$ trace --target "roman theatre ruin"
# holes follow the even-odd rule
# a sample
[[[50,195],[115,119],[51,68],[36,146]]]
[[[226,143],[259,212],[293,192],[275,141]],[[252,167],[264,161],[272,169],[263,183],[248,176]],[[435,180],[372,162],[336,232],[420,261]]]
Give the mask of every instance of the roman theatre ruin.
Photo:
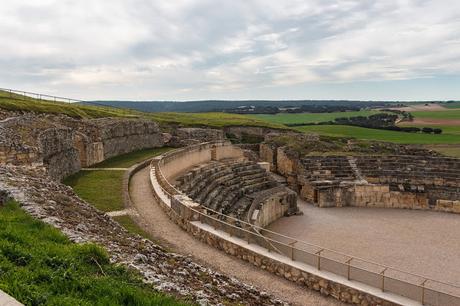
[[[460,289],[457,285],[460,275],[460,245],[457,240],[460,229],[460,163],[459,159],[434,156],[415,156],[401,155],[297,156],[282,146],[277,147],[271,143],[261,143],[256,155],[225,140],[193,145],[175,150],[153,159],[150,165],[150,184],[157,203],[174,222],[197,238],[216,248],[297,283],[348,303],[379,305],[391,304],[414,305],[460,305]]]

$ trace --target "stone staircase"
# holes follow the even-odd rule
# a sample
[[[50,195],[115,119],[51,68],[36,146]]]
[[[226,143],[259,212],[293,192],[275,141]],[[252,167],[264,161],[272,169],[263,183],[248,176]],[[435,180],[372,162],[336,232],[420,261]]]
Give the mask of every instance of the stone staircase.
[[[361,172],[356,163],[357,161],[355,157],[351,156],[347,156],[347,159],[350,166],[356,178],[356,179],[359,183],[368,184],[367,180],[364,177]]]

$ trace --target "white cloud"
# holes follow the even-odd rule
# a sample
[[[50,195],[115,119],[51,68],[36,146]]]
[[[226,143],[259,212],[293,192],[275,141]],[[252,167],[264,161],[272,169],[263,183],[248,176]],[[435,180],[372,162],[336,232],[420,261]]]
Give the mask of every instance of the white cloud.
[[[238,1],[188,0],[162,1],[134,0],[28,1],[16,0],[0,5],[0,33],[3,43],[0,49],[0,81],[3,86],[76,95],[82,98],[122,98],[166,99],[227,97],[231,98],[268,97],[263,95],[267,87],[282,92],[293,86],[297,87],[295,95],[310,98],[307,87],[338,83],[351,83],[371,80],[379,82],[460,76],[460,2],[452,0],[418,0],[358,1],[310,0],[270,1],[266,0]]]

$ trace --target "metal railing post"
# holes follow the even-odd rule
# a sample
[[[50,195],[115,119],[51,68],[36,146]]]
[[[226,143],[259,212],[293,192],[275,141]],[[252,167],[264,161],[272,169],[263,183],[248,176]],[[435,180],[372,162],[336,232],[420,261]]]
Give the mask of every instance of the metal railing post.
[[[353,259],[353,257],[352,257],[346,261],[347,267],[347,279],[349,280],[351,279],[350,275],[351,269],[351,262]]]
[[[315,253],[317,256],[317,269],[320,270],[321,270],[321,252],[325,250],[323,249],[320,250]]]
[[[425,279],[422,283],[421,285],[422,287],[421,300],[421,304],[424,305],[425,305],[425,285],[428,280],[429,279]]]
[[[291,248],[290,251],[291,249],[291,260],[294,261],[294,245],[298,242],[296,241],[298,240],[294,241],[290,243],[289,244]]]
[[[385,268],[385,270],[384,268],[380,274],[382,275],[382,282],[381,287],[382,287],[381,289],[383,293],[385,290],[385,271],[389,268]]]

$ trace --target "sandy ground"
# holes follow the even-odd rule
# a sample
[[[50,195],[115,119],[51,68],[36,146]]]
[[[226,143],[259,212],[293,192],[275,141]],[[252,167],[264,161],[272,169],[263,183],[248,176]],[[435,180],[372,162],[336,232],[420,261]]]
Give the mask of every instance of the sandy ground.
[[[272,230],[308,242],[385,265],[396,267],[402,270],[426,276],[438,280],[442,280],[455,284],[460,284],[460,215],[436,212],[395,209],[363,208],[318,208],[299,200],[300,207],[305,215],[279,219],[268,227]]]
[[[291,282],[264,271],[236,258],[232,257],[205,244],[197,240],[187,233],[182,230],[175,224],[169,220],[160,207],[156,204],[149,187],[148,169],[145,168],[133,176],[130,185],[130,190],[134,207],[138,211],[139,215],[136,222],[155,239],[173,251],[179,253],[186,255],[190,255],[197,261],[214,269],[237,278],[249,284],[251,284],[282,299],[295,305],[340,305],[342,304],[331,298],[325,298],[318,293],[296,285]]]

